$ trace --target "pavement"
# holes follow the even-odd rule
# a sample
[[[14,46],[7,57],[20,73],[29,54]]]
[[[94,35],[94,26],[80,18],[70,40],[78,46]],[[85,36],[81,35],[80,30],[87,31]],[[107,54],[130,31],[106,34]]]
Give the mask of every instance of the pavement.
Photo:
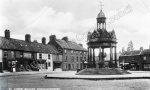
[[[58,71],[25,71],[23,72],[8,72],[0,73],[0,77],[11,76],[15,76],[24,75],[28,75],[41,74],[58,74],[62,73],[61,74],[66,72]]]
[[[47,79],[79,79],[94,80],[116,80],[119,79],[117,80],[126,79],[150,79],[150,71],[127,71],[131,73],[131,74],[116,75],[75,75],[76,72],[72,72],[74,71],[70,72],[69,72],[57,74],[48,74],[44,77]]]
[[[150,79],[150,71],[127,71],[131,73],[132,74],[117,75],[76,75],[76,71],[29,71],[27,72],[10,72],[0,73],[0,77],[12,76],[27,75],[40,74],[44,74],[45,76],[46,74],[45,79],[80,79],[95,80],[115,80],[120,79],[118,80],[123,79]]]

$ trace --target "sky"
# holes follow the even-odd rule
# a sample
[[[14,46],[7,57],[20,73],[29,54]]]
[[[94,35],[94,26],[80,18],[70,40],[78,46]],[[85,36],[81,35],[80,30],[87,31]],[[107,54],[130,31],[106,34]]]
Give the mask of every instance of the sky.
[[[143,49],[148,49],[150,44],[150,8],[150,0],[4,0],[0,0],[0,36],[4,36],[4,31],[5,29],[9,29],[11,34],[11,38],[20,39],[24,40],[25,38],[25,34],[30,34],[31,36],[31,40],[37,40],[40,44],[41,42],[41,38],[46,36],[46,40],[48,43],[49,39],[49,35],[56,35],[56,38],[60,39],[65,36],[68,36],[69,40],[74,41],[78,43],[82,43],[85,48],[87,48],[86,42],[87,40],[87,35],[88,31],[93,31],[96,27],[96,19],[97,15],[100,11],[100,1],[101,1],[104,6],[102,8],[103,12],[104,12],[107,19],[107,25],[106,27],[107,31],[115,30],[116,35],[117,39],[117,52],[121,51],[123,46],[126,50],[129,42],[132,41],[134,49],[137,50],[141,47],[145,48]]]

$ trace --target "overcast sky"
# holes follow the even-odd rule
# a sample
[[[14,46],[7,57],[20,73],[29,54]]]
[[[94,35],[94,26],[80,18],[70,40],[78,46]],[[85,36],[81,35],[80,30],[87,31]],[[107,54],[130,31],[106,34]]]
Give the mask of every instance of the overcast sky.
[[[0,3],[1,3],[0,14],[0,36],[4,36],[4,30],[8,28],[11,32],[11,36],[12,38],[21,39],[25,40],[24,39],[25,34],[31,34],[32,41],[37,39],[39,43],[40,42],[42,37],[46,37],[48,43],[49,37],[51,34],[55,34],[57,38],[61,39],[64,36],[68,36],[70,41],[71,40],[75,41],[78,43],[82,43],[86,49],[86,34],[90,29],[90,31],[94,30],[96,23],[96,19],[98,12],[99,14],[100,9],[99,4],[100,6],[100,0],[1,0]],[[106,18],[107,16],[107,31],[115,30],[118,41],[117,47],[117,51],[121,51],[122,47],[128,48],[127,47],[129,42],[132,40],[134,48],[135,49],[139,49],[141,45],[144,49],[148,49],[150,44],[150,0],[101,0],[102,4],[104,5],[103,8],[103,13],[104,11]]]

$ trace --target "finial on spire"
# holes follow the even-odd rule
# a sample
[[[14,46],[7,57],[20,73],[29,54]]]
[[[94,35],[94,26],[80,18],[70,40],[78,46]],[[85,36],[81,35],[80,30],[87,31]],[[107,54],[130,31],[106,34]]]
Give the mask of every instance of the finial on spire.
[[[103,3],[100,1],[100,5],[98,6],[100,6],[100,10],[102,10],[102,6],[105,6],[101,4]]]

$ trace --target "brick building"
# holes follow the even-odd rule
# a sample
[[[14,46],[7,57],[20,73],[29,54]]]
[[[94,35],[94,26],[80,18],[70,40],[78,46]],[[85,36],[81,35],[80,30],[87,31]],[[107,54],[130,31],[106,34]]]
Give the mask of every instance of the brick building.
[[[127,51],[123,51],[120,56],[119,59],[119,63],[121,67],[125,69],[136,70],[150,70],[150,49],[144,49],[143,51],[142,47],[140,50]]]
[[[57,49],[62,55],[62,62],[54,61],[54,66],[57,66],[59,68],[61,67],[63,71],[68,70],[73,70],[82,69],[85,67],[84,64],[85,66],[84,62],[87,61],[88,57],[87,59],[88,54],[87,50],[84,48],[83,47],[81,44],[78,44],[74,42],[68,40],[68,37],[64,37],[61,39],[57,39],[55,35],[51,35],[50,38],[50,40],[48,44],[50,45],[54,45]]]

